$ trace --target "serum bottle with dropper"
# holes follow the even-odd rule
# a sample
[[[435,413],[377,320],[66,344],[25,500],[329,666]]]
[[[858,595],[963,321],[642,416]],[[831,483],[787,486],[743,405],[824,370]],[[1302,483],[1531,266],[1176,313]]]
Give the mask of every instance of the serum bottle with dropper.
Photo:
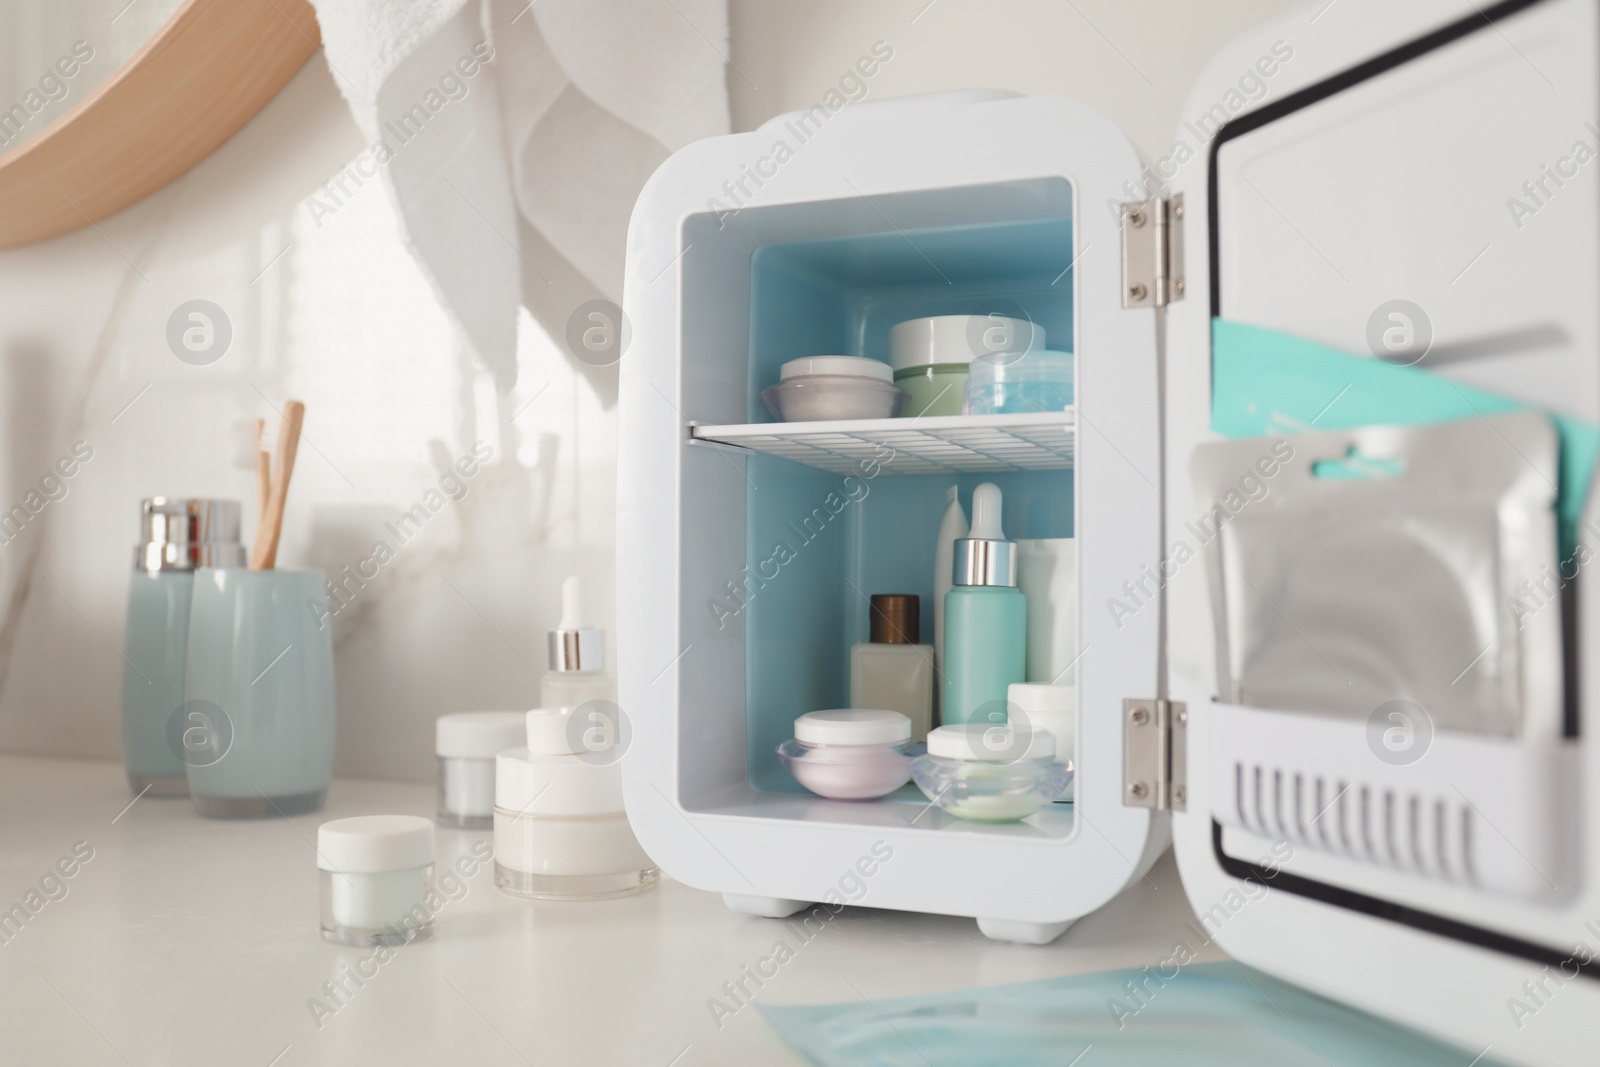
[[[594,700],[616,702],[615,680],[607,669],[604,631],[584,622],[581,583],[578,575],[569,575],[562,584],[562,616],[557,628],[549,632],[549,669],[541,684],[541,706],[546,708],[575,707]]]
[[[1017,587],[1017,544],[1005,538],[1002,528],[1002,495],[994,483],[982,483],[973,492],[970,536],[955,541],[951,590],[946,594],[941,719],[944,724],[1004,721],[1008,686],[1026,680],[1026,598]]]

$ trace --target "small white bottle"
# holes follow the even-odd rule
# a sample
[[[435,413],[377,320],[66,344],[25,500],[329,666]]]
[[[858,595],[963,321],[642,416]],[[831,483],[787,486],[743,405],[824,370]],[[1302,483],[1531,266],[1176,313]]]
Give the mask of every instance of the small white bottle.
[[[604,631],[584,624],[580,577],[573,575],[564,580],[562,588],[562,615],[558,628],[549,632],[549,668],[541,683],[541,707],[577,707],[587,702],[597,700],[614,703],[616,698],[615,681],[606,668]]]
[[[1075,760],[1077,709],[1077,692],[1075,686],[1014,683],[1008,687],[1008,721],[1014,725],[1025,725],[1035,732],[1046,732],[1052,735],[1054,742],[1054,762],[1071,765]],[[1068,802],[1074,799],[1075,783],[1069,783],[1058,798]]]
[[[943,669],[944,643],[944,610],[945,596],[953,587],[952,578],[955,540],[967,537],[969,530],[968,519],[960,504],[958,487],[952,484],[947,491],[948,504],[940,523],[935,547],[934,592],[934,635],[935,667],[941,673]]]
[[[918,643],[920,632],[920,600],[916,595],[882,594],[870,596],[870,641],[851,647],[851,708],[890,710],[906,716],[911,722],[913,741],[924,741],[932,725],[935,670],[933,646]]]

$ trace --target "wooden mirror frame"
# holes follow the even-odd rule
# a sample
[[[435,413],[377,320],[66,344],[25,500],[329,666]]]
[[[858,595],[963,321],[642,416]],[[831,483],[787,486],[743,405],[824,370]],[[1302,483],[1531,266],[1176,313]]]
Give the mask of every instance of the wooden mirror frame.
[[[0,249],[66,234],[98,221],[154,193],[201,161],[260,111],[318,48],[321,33],[308,0],[187,0],[138,52],[70,111],[22,146],[0,157]]]

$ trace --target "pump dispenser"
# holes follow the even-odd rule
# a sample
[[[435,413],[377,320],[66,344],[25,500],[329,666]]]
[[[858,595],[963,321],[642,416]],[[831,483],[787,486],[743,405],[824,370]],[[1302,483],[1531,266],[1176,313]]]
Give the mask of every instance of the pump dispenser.
[[[189,623],[195,569],[205,567],[244,567],[247,558],[240,540],[240,506],[238,501],[152,497],[141,503],[141,542],[135,549],[128,605],[122,688],[122,731],[124,762],[133,795],[182,796],[189,793],[184,754],[169,740],[169,725],[184,701]]]
[[[1004,537],[1002,525],[1002,494],[994,483],[983,483],[973,490],[971,536],[954,541],[951,590],[945,597],[945,634],[941,720],[945,724],[1006,721],[1006,701],[1008,685],[1026,681],[1026,598],[1017,587],[1017,544]]]
[[[562,590],[562,615],[557,628],[549,632],[549,669],[541,684],[541,705],[545,707],[575,707],[591,700],[615,701],[615,683],[607,668],[605,657],[605,632],[585,624],[583,610],[581,580],[576,574],[564,579]]]

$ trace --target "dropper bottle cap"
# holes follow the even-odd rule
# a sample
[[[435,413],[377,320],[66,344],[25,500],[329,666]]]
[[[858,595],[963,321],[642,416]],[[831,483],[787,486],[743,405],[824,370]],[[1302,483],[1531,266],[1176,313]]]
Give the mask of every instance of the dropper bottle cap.
[[[604,630],[583,625],[581,583],[578,576],[572,574],[564,580],[562,588],[562,616],[557,628],[549,632],[549,662],[551,670],[558,673],[603,671],[605,665],[604,650]]]
[[[953,583],[958,586],[1017,586],[1017,547],[1015,542],[1005,539],[1002,527],[1002,493],[994,483],[983,483],[974,490],[972,498],[972,519],[969,537],[954,541],[953,568]]]

